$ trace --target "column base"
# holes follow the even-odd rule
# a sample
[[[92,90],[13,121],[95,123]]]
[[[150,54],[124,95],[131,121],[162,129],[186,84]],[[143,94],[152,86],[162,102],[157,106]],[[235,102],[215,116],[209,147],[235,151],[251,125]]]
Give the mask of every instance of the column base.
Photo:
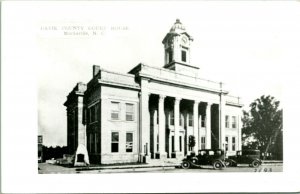
[[[139,156],[139,162],[142,163],[149,163],[149,162],[151,159],[151,155],[146,155],[143,153],[142,152]]]
[[[181,152],[172,152],[171,157],[171,158],[182,159],[184,156],[185,155]]]
[[[167,153],[165,152],[159,153],[159,152],[155,154],[155,158],[158,159],[166,159],[167,157]]]

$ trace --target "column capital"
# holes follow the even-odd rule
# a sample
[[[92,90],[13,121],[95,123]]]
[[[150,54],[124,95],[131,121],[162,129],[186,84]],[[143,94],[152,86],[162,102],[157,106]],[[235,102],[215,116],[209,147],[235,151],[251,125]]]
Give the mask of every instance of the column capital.
[[[207,102],[207,106],[210,106],[214,103],[211,102]]]
[[[178,97],[175,97],[175,102],[179,102],[183,99],[182,98]]]
[[[166,96],[167,95],[159,94],[159,100],[164,100]]]
[[[195,101],[194,99],[194,104],[199,104],[201,101],[197,99]]]
[[[150,92],[140,92],[138,93],[140,97],[143,93],[143,95],[148,95],[149,98],[151,94]]]

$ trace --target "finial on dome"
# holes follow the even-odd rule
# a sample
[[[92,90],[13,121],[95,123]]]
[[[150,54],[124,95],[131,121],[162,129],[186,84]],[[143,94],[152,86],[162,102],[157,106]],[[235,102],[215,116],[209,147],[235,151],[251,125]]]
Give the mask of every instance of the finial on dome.
[[[185,28],[180,21],[180,19],[176,19],[176,21],[171,28],[170,31],[171,32],[181,33],[185,31],[186,29]]]

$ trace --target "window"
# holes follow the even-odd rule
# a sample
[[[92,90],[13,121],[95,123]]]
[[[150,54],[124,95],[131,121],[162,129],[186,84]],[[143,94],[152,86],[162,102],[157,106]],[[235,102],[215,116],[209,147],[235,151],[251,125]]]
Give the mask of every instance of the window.
[[[186,62],[186,51],[182,50],[181,53],[181,60],[184,62]]]
[[[180,115],[179,125],[182,126],[183,124],[183,117]]]
[[[93,153],[94,153],[95,149],[93,148],[95,148],[94,141],[94,137],[93,133],[90,133],[90,152]]]
[[[111,152],[118,152],[119,150],[119,133],[117,132],[112,132],[111,143]]]
[[[189,126],[193,126],[193,115],[191,114],[189,114],[189,123],[188,121],[189,125],[188,123]]]
[[[96,112],[95,111],[95,106],[91,106],[90,109],[90,121],[91,123],[94,122],[96,117],[95,116]]]
[[[228,147],[229,139],[227,135],[225,138],[225,151],[228,151]]]
[[[100,147],[99,134],[97,133],[95,133],[95,153],[100,153]]]
[[[202,136],[201,139],[201,149],[205,149],[205,136]]]
[[[158,152],[159,150],[159,136],[158,135],[156,136],[157,142],[156,140],[157,144],[156,146],[158,147],[156,147]]]
[[[133,152],[133,133],[126,133],[126,152]]]
[[[201,118],[201,127],[206,127],[206,116],[203,115]]]
[[[181,153],[182,150],[182,136],[179,136],[179,147]]]
[[[229,116],[227,114],[225,117],[225,127],[228,128],[229,128]]]
[[[236,116],[232,116],[232,128],[236,128]]]
[[[126,121],[133,121],[134,119],[134,106],[135,105],[131,104],[126,103]]]
[[[236,149],[236,138],[234,137],[232,137],[232,151],[235,151]]]
[[[174,111],[171,111],[170,114],[170,125],[174,125]]]
[[[119,120],[119,114],[120,110],[119,109],[119,104],[121,103],[117,102],[111,102],[111,119],[114,120]]]

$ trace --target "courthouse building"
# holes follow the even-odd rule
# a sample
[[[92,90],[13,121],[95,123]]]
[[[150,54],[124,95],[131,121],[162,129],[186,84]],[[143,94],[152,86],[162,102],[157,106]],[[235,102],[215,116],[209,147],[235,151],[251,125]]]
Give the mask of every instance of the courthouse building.
[[[165,54],[163,67],[159,68],[143,64],[139,64],[125,74],[103,69],[98,66],[93,65],[93,78],[86,84],[79,82],[69,94],[64,104],[67,108],[67,142],[70,152],[74,154],[80,144],[86,147],[90,162],[100,164],[138,162],[147,162],[153,160],[167,160],[171,158],[180,159],[192,151],[197,153],[199,149],[226,149],[228,155],[235,154],[236,150],[240,150],[242,145],[241,135],[241,109],[242,105],[239,98],[230,96],[228,91],[224,90],[222,83],[202,79],[198,77],[199,65],[191,63],[192,47],[193,39],[178,19],[162,41]],[[195,147],[189,147],[190,135],[195,138]]]

